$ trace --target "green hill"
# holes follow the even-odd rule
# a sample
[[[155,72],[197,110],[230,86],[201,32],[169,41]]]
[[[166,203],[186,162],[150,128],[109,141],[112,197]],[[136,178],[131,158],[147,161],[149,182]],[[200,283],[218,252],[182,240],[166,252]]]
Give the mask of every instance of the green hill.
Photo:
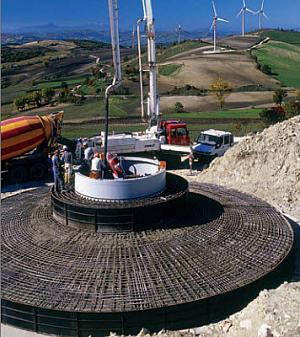
[[[300,32],[294,31],[273,30],[272,30],[264,30],[259,32],[262,37],[264,38],[269,37],[271,40],[285,42],[285,43],[294,44],[300,45]]]
[[[300,33],[294,32],[267,31],[268,35],[275,38],[252,52],[257,56],[258,63],[261,65],[268,65],[271,69],[273,74],[283,85],[298,88],[300,88]],[[289,41],[294,41],[291,43],[285,42],[282,40]]]

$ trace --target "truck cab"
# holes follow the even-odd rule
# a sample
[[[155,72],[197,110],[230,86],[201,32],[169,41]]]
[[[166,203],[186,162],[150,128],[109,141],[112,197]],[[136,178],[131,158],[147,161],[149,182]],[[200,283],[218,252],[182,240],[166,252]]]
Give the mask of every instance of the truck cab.
[[[161,131],[160,136],[161,139],[163,139],[163,143],[167,144],[182,145],[190,145],[190,140],[189,133],[187,129],[187,124],[176,120],[172,120],[168,121],[162,121],[160,124]]]
[[[223,156],[226,151],[234,144],[234,139],[233,135],[229,132],[222,131],[211,129],[200,133],[197,139],[196,143],[193,147],[193,153],[195,158],[201,158],[212,159],[216,157]]]

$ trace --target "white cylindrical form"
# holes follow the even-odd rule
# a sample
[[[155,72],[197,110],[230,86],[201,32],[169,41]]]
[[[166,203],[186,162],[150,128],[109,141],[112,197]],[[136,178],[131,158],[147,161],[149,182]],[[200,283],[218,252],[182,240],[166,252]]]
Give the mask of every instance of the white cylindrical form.
[[[75,193],[80,195],[89,199],[124,200],[139,199],[156,195],[164,191],[166,187],[166,170],[159,167],[159,161],[145,158],[127,157],[123,157],[122,161],[121,161],[124,171],[132,175],[128,178],[110,179],[93,179],[78,172],[75,173]]]

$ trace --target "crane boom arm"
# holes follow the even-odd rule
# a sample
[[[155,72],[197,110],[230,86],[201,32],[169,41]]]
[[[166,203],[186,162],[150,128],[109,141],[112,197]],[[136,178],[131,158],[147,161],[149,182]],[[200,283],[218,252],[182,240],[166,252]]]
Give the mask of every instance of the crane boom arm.
[[[159,126],[159,112],[158,103],[159,101],[157,95],[157,82],[156,78],[157,72],[156,58],[155,35],[155,30],[152,6],[151,0],[142,0],[145,8],[145,12],[147,23],[148,54],[149,76],[149,85],[148,108],[148,115],[150,119],[150,127],[155,125]]]

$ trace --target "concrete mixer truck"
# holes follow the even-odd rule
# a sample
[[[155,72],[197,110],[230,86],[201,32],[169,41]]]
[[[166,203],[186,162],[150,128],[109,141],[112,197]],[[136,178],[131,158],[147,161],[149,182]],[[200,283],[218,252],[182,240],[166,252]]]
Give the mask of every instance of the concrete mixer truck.
[[[61,129],[63,118],[63,111],[44,116],[23,116],[1,121],[1,170],[2,180],[8,178],[13,183],[17,183],[22,182],[28,179],[37,180],[43,178],[49,170],[48,157],[51,147],[55,145],[57,138],[61,133]]]

